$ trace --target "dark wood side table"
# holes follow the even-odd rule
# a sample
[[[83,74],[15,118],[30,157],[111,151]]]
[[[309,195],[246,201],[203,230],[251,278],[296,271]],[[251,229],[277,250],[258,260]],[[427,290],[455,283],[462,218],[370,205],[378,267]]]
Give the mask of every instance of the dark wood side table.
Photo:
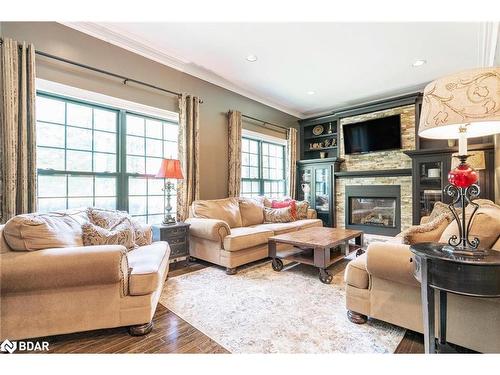
[[[169,243],[171,250],[170,256],[169,258],[171,262],[180,260],[182,258],[189,258],[189,224],[182,222],[178,222],[170,225],[152,225],[153,241],[165,241]]]
[[[450,246],[443,243],[421,243],[409,246],[413,255],[410,261],[415,261],[415,268],[414,275],[421,283],[421,294],[424,329],[424,339],[425,353],[436,353],[435,332],[435,308],[434,289],[439,291],[440,316],[439,321],[439,352],[447,351],[446,338],[447,306],[447,293],[451,293],[473,297],[494,298],[500,297],[500,252],[490,250],[486,256],[469,257],[459,256],[443,250],[443,246]]]

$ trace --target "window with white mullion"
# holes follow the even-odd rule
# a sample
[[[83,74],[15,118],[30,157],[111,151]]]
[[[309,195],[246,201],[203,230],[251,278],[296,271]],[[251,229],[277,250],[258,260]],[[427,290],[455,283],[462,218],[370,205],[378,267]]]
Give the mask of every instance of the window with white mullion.
[[[37,156],[38,178],[38,203],[40,213],[81,207],[94,206],[102,208],[127,210],[139,220],[145,223],[158,223],[162,221],[164,213],[165,197],[163,190],[164,180],[154,178],[163,158],[178,158],[178,124],[173,122],[127,111],[44,93],[37,93]],[[175,214],[176,208],[176,196],[173,194],[171,202]]]
[[[160,168],[162,158],[178,158],[178,125],[173,123],[137,114],[126,113],[126,169],[128,184],[128,211],[132,216],[145,223],[158,223],[162,221],[164,214],[164,208],[166,204],[166,198],[163,189],[165,180],[153,178]],[[172,213],[176,213],[176,196],[172,195],[171,199]],[[173,181],[175,186],[177,182]]]
[[[242,137],[242,161],[241,186],[240,195],[246,197],[254,197],[260,195],[265,195],[274,198],[279,198],[284,196],[286,191],[285,176],[285,149],[284,145],[257,139]]]
[[[118,123],[118,111],[79,102],[50,95],[37,94],[37,157],[38,179],[38,211],[44,212],[98,205],[107,208],[116,208],[117,193],[116,188],[116,180],[117,150],[116,143]]]

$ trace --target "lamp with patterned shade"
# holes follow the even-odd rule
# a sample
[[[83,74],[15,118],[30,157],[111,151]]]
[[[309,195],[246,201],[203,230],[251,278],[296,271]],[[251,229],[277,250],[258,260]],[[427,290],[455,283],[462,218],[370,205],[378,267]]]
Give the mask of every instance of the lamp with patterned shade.
[[[163,190],[166,191],[167,197],[167,204],[165,208],[166,213],[162,224],[165,225],[175,224],[176,220],[171,213],[172,208],[171,205],[171,193],[174,186],[170,179],[182,180],[184,178],[182,172],[179,160],[171,159],[164,159],[156,176],[158,178],[165,178],[165,186]]]
[[[441,78],[432,82],[425,87],[418,135],[425,138],[442,139],[459,139],[459,147],[458,158],[460,162],[448,175],[449,184],[444,189],[445,194],[453,198],[449,207],[459,227],[459,238],[453,235],[449,240],[448,251],[458,254],[468,256],[482,255],[486,252],[479,249],[479,238],[469,239],[469,227],[473,216],[479,207],[472,199],[479,197],[480,189],[476,183],[478,179],[476,171],[467,163],[467,138],[485,136],[500,133],[500,67],[493,67],[469,70]],[[467,221],[465,208],[469,202],[474,208]],[[460,203],[461,214],[454,207]]]

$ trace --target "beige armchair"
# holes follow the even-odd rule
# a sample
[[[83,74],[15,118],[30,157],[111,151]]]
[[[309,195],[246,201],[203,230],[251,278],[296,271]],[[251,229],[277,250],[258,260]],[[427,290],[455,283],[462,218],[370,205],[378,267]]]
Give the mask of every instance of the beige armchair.
[[[152,330],[152,320],[168,270],[170,248],[166,242],[157,242],[128,251],[122,245],[84,246],[42,249],[35,251],[14,251],[8,246],[3,233],[4,226],[0,226],[0,338],[14,340],[114,327],[129,326],[129,332],[134,335],[145,334]]]
[[[191,217],[185,221],[190,224],[190,255],[194,257],[225,267],[228,274],[236,274],[236,267],[268,257],[267,239],[276,234],[280,234],[315,226],[323,226],[322,221],[316,218],[316,210],[308,209],[307,218],[287,223],[264,223],[264,206],[255,200],[242,198],[226,198],[226,199],[198,201],[193,202],[190,212]],[[287,246],[282,244],[280,249]]]
[[[368,317],[379,319],[418,332],[423,332],[420,285],[413,275],[414,263],[410,262],[411,253],[407,244],[376,242],[369,245],[366,253],[348,263],[345,274],[346,290],[346,304],[349,319],[355,323],[365,323]],[[447,341],[481,352],[500,353],[500,299],[475,298],[449,294],[448,298]],[[473,235],[481,236],[485,243],[490,243],[495,238],[490,248],[500,251],[500,208],[491,202],[483,202],[471,227]],[[413,231],[409,238],[417,242],[430,241],[444,242],[456,225],[455,221],[442,226],[439,222],[430,225],[430,232]]]

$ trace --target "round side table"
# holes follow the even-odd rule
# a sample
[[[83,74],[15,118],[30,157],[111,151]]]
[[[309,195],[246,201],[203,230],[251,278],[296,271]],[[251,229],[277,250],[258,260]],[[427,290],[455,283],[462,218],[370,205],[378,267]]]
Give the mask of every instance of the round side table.
[[[435,310],[434,289],[439,291],[440,315],[439,320],[439,352],[446,351],[447,293],[451,293],[473,297],[494,298],[500,298],[500,252],[490,249],[485,256],[459,256],[442,249],[448,244],[440,243],[428,243],[411,244],[410,249],[413,254],[411,261],[415,262],[414,276],[421,282],[421,292],[424,332],[424,339],[425,353],[436,353],[435,332]]]

